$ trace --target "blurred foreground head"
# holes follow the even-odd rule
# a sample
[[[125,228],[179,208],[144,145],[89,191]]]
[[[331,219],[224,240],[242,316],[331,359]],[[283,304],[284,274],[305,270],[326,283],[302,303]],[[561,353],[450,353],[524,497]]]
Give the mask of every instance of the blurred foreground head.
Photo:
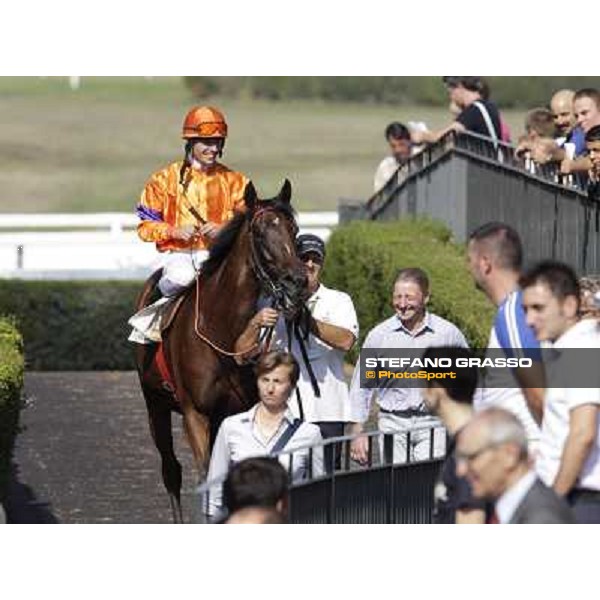
[[[283,515],[277,510],[273,508],[261,507],[247,507],[239,510],[232,514],[224,524],[285,524],[286,521]]]
[[[284,468],[275,457],[255,457],[243,460],[233,465],[223,485],[223,497],[224,505],[230,515],[242,509],[251,507],[256,508],[271,508],[277,510],[283,515],[287,515],[288,503],[288,476]]]
[[[468,479],[475,497],[493,500],[497,499],[529,470],[528,448],[525,430],[519,420],[511,413],[503,409],[493,408],[479,412],[460,432],[457,439],[456,456],[457,474]]]

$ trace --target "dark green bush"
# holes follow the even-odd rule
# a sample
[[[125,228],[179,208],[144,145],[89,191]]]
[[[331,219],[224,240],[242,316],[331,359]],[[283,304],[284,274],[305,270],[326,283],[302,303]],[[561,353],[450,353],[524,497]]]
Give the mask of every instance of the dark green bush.
[[[37,370],[128,370],[134,368],[132,344],[126,341],[130,331],[127,321],[134,311],[135,302],[142,286],[141,282],[103,281],[83,282],[29,281],[3,281],[0,287],[0,314],[14,315],[17,325],[23,336],[27,368]]]
[[[326,285],[348,292],[354,301],[361,329],[360,344],[372,327],[393,313],[391,305],[391,284],[399,268],[420,267],[429,275],[431,286],[430,311],[455,323],[463,332],[472,347],[486,347],[494,313],[494,309],[482,293],[476,290],[466,266],[465,249],[451,242],[451,233],[443,224],[427,220],[403,220],[390,223],[355,222],[335,230],[328,242],[328,255],[323,277]],[[356,360],[358,346],[349,358]]]
[[[0,502],[5,496],[11,456],[18,427],[23,382],[24,364],[22,346],[22,340],[12,321],[7,319],[0,319]]]

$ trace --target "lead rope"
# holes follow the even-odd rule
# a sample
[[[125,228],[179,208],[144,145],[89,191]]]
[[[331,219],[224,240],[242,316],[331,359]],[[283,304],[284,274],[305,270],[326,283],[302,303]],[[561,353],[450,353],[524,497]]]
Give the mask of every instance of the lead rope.
[[[305,421],[304,414],[303,405],[300,391],[298,385],[296,385],[296,396],[299,412],[299,417],[301,421]],[[293,325],[292,321],[285,320],[287,321],[285,323],[288,342],[288,351],[291,355],[292,335],[292,331]],[[308,363],[306,363],[308,369]]]

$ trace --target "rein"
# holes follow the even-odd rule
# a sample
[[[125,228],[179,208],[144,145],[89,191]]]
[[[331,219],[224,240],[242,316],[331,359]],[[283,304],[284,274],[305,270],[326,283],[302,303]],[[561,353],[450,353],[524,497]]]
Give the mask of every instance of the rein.
[[[240,356],[247,353],[257,347],[260,342],[256,342],[249,347],[238,352],[231,352],[224,349],[219,346],[199,331],[198,325],[199,317],[199,303],[200,281],[199,273],[196,277],[196,297],[195,308],[194,331],[199,338],[220,354],[231,357]]]

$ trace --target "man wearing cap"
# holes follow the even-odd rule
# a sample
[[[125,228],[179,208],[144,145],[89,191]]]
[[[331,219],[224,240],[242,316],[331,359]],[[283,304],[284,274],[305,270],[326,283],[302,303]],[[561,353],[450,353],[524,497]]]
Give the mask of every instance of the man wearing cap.
[[[298,386],[301,399],[289,402],[296,416],[300,418],[302,409],[304,420],[318,424],[324,439],[344,435],[344,424],[350,421],[350,403],[343,368],[344,354],[351,349],[357,339],[359,328],[355,309],[349,294],[328,288],[319,281],[326,254],[324,242],[314,234],[301,234],[296,241],[297,254],[306,266],[309,296],[307,303],[311,315],[309,336],[305,343],[309,363],[319,388],[320,396],[316,395],[307,366],[302,357],[302,352],[297,339],[292,340],[291,351],[300,364],[301,372]],[[277,310],[263,304],[236,343],[236,351],[257,344],[262,328],[275,327],[272,343],[272,348],[288,348],[288,339],[284,321]],[[240,358],[240,362],[256,354],[255,350]],[[331,462],[326,451],[326,466],[329,470]]]

